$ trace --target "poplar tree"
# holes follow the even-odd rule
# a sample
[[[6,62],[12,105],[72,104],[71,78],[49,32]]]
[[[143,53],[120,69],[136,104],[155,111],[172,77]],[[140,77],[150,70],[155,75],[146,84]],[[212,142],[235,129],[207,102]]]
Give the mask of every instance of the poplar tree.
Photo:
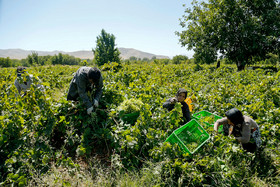
[[[106,32],[103,28],[101,31],[101,35],[97,36],[96,47],[95,49],[92,49],[94,56],[94,58],[97,64],[98,65],[100,66],[105,64],[106,63],[111,62],[115,62],[119,63],[120,61],[120,53],[118,49],[119,48],[116,48],[115,40],[115,36],[112,34],[106,33]]]

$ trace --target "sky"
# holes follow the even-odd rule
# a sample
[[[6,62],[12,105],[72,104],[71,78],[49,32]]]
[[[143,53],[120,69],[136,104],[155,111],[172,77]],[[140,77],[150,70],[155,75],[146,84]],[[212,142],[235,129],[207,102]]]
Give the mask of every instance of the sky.
[[[132,48],[157,55],[165,55],[171,58],[176,55],[185,55],[192,58],[193,51],[187,51],[186,47],[182,47],[179,43],[179,37],[175,35],[175,31],[182,31],[179,19],[183,16],[185,8],[183,4],[187,7],[191,6],[191,0],[43,0],[0,0],[0,49],[20,49],[38,51],[50,51],[59,50],[67,52],[71,52],[81,50],[90,50],[96,47],[96,39],[100,34],[102,29],[116,37],[115,44],[120,48]]]

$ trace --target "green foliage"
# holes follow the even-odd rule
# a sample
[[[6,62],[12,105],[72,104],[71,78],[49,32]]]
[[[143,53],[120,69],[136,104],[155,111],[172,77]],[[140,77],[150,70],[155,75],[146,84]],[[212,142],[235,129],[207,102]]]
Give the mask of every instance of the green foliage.
[[[111,62],[109,63],[105,63],[102,67],[102,71],[106,71],[111,70],[115,72],[122,68],[122,65],[119,63],[115,62]]]
[[[174,64],[178,64],[185,63],[188,59],[188,57],[183,55],[177,55],[175,56],[174,56],[172,60]]]
[[[166,65],[172,62],[170,59],[155,59],[152,61],[156,64],[165,64]]]
[[[193,57],[194,57],[194,62],[197,64],[211,64],[215,62],[217,58],[217,55],[215,50],[214,49],[207,46],[207,47],[200,48],[198,47],[194,49],[195,53]]]
[[[195,53],[195,58],[198,58],[198,61],[213,62],[218,51],[230,60],[235,62],[239,70],[244,69],[245,65],[252,63],[252,58],[257,57],[261,59],[265,59],[267,54],[271,52],[278,54],[280,45],[279,38],[280,19],[279,15],[280,11],[279,1],[275,0],[269,0],[264,2],[259,0],[247,1],[210,0],[206,2],[194,1],[192,9],[187,8],[180,23],[185,30],[176,34],[180,37],[180,42],[182,46],[186,46],[190,49],[194,49]]]
[[[31,54],[32,55],[28,55],[27,60],[30,65],[34,65],[39,64],[39,62],[38,53],[33,51]]]
[[[119,111],[124,111],[125,114],[127,114],[135,112],[139,112],[142,106],[143,106],[143,102],[141,100],[135,99],[126,99],[128,100],[124,100],[117,109]]]
[[[53,65],[61,64],[62,65],[78,65],[81,63],[81,59],[65,54],[63,54],[59,53],[57,57],[57,55],[51,56],[50,55],[44,56],[38,56],[38,53],[36,52],[32,52],[32,54],[29,54],[27,58],[22,60],[10,59],[9,57],[5,58],[0,58],[0,66],[3,67],[7,67],[26,66],[26,67],[33,66]]]
[[[82,59],[76,58],[73,56],[72,56],[65,54],[60,53],[57,55],[53,55],[55,56],[50,57],[51,64],[55,65],[59,64],[64,65],[76,65],[80,64],[81,60]],[[44,65],[43,63],[42,65]]]
[[[138,57],[133,56],[129,57],[130,62],[131,61],[136,61],[140,59],[136,58]]]
[[[119,58],[120,53],[118,49],[119,48],[114,48],[116,47],[115,40],[115,36],[112,34],[106,33],[106,32],[103,28],[101,31],[101,35],[99,36],[97,36],[96,47],[97,48],[93,49],[92,50],[94,54],[94,58],[97,64],[98,65],[100,66],[105,64],[106,63],[111,62],[115,62],[119,63],[120,61],[120,56]]]
[[[81,179],[88,184],[109,184],[113,186],[120,184],[141,184],[146,185],[148,181],[153,181],[155,185],[168,186],[259,186],[271,186],[280,184],[279,170],[280,148],[280,122],[279,118],[280,112],[280,72],[270,72],[260,69],[235,72],[232,65],[222,66],[214,71],[210,65],[201,65],[194,71],[198,64],[167,64],[150,62],[146,63],[125,65],[116,72],[112,67],[101,73],[104,78],[104,87],[100,105],[91,115],[87,115],[85,108],[82,104],[77,104],[66,100],[66,93],[73,74],[80,67],[76,66],[42,66],[29,68],[28,72],[41,79],[47,91],[43,92],[33,85],[24,98],[16,96],[17,91],[13,83],[16,77],[15,68],[0,68],[0,184],[1,185],[25,186],[29,184],[52,185],[47,181],[54,181],[53,184],[65,185],[76,184],[69,179],[70,175],[82,185]],[[194,155],[185,154],[178,146],[167,143],[163,143],[171,133],[182,125],[181,117],[182,111],[179,102],[170,113],[161,105],[181,87],[186,87],[195,107],[193,113],[203,110],[207,110],[220,116],[224,116],[225,111],[233,107],[237,107],[246,115],[250,116],[259,124],[263,143],[263,148],[257,153],[246,153],[234,138],[213,133],[213,128],[205,128],[212,138],[196,151]],[[127,122],[118,115],[120,107],[128,113],[136,111],[139,113],[134,123]],[[90,165],[97,160],[90,160],[95,156],[105,163],[98,170]],[[90,178],[80,170],[85,167],[89,170]],[[141,180],[134,183],[130,180],[130,175],[136,175],[134,179]],[[97,177],[102,177],[97,173],[104,173],[103,180]],[[34,183],[34,176],[40,181]],[[58,98],[53,97],[60,93]],[[56,172],[54,168],[60,168]],[[56,179],[51,178],[55,174]]]
[[[8,57],[6,58],[0,58],[0,66],[3,67],[9,67],[14,66],[12,64],[12,60]]]
[[[276,67],[280,62],[279,56],[271,53],[270,53],[266,56],[269,57],[265,60],[264,64],[270,64]]]

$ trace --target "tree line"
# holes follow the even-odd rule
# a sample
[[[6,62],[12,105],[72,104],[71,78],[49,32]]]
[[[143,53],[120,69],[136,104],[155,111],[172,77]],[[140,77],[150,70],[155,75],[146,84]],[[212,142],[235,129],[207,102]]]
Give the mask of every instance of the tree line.
[[[19,60],[20,59],[10,59],[9,57],[5,58],[0,58],[0,66],[3,67],[8,67],[27,66],[25,67],[40,65],[40,66],[47,65],[58,65],[56,64],[65,65],[75,65],[88,64],[89,62],[89,60],[83,61],[82,62],[80,58],[76,58],[73,56],[69,56],[71,55],[59,53],[58,55],[52,55],[54,56],[49,55],[45,56],[39,56],[37,52],[33,52],[27,56],[27,58]]]

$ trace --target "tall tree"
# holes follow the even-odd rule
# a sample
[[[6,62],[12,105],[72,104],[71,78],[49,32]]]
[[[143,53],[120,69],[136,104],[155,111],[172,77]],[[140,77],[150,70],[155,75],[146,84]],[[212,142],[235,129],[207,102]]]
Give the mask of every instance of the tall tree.
[[[32,51],[30,56],[30,53],[27,58],[28,62],[30,65],[34,65],[39,64],[39,60],[38,53],[36,51]]]
[[[172,59],[174,64],[178,64],[185,63],[188,59],[188,57],[184,55],[177,55],[172,58],[174,59]]]
[[[238,70],[244,69],[245,65],[251,63],[254,56],[260,59],[265,59],[267,54],[270,52],[279,54],[280,40],[280,9],[279,0],[209,0],[206,2],[199,2],[195,0],[192,2],[193,6],[191,9],[187,8],[183,17],[180,21],[180,25],[187,30],[180,32],[176,32],[180,38],[179,40],[182,46],[186,46],[190,49],[194,49],[196,56],[200,57],[202,54],[211,61],[218,52],[222,54],[223,56],[236,63]]]
[[[14,64],[12,64],[12,60],[8,57],[6,58],[0,58],[0,67],[10,67]]]
[[[115,62],[119,63],[120,61],[120,56],[119,58],[120,53],[118,49],[119,48],[116,48],[115,40],[115,36],[112,34],[106,33],[104,29],[101,30],[101,35],[99,36],[97,36],[96,47],[95,49],[92,49],[94,56],[95,61],[96,59],[97,65],[102,65],[109,62]]]

